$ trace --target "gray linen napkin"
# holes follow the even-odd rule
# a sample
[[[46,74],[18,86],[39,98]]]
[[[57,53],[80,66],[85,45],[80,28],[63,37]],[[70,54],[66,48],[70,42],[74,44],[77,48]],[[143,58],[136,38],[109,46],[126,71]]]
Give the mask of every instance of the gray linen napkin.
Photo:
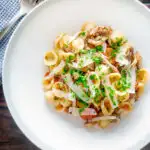
[[[19,0],[0,0],[0,30],[2,30],[2,29],[12,18],[16,13],[18,11],[19,7]],[[2,65],[4,53],[9,39],[14,29],[14,27],[10,33],[8,33],[8,34],[4,39],[0,41],[0,85],[1,83],[2,69]]]

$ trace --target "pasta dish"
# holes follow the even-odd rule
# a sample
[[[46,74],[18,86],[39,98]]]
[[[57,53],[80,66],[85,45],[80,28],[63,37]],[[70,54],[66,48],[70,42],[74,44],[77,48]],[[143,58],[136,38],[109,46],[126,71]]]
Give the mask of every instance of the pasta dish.
[[[135,103],[144,91],[144,87],[148,79],[148,75],[147,70],[142,67],[142,58],[139,53],[140,52],[135,51],[123,34],[117,30],[115,30],[108,26],[99,26],[94,23],[89,22],[83,24],[80,31],[72,36],[62,32],[55,40],[53,50],[46,52],[44,56],[44,63],[48,69],[43,79],[43,84],[45,96],[48,102],[55,106],[56,111],[65,112],[74,116],[78,116],[82,118],[86,127],[97,127],[106,128],[110,124],[119,122],[123,116],[131,112]]]

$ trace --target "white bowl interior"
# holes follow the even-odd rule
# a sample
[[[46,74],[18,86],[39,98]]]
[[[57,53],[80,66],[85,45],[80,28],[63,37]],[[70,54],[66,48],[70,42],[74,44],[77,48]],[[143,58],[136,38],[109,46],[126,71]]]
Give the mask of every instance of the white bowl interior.
[[[3,72],[3,77],[4,91],[7,102],[11,112],[16,122],[30,140],[43,149],[50,149],[52,148],[60,150],[85,150],[93,150],[91,149],[97,150],[99,149],[108,150],[112,149],[119,150],[130,148],[143,146],[142,138],[146,142],[145,136],[150,133],[150,121],[149,117],[150,111],[149,107],[150,103],[149,99],[148,86],[142,98],[137,103],[133,112],[124,119],[122,120],[120,124],[106,130],[92,129],[85,129],[80,119],[64,114],[59,114],[51,107],[47,105],[44,99],[42,88],[42,80],[44,73],[44,69],[43,58],[44,52],[53,48],[53,42],[56,36],[61,32],[66,32],[71,34],[77,32],[85,21],[94,21],[100,25],[110,25],[122,31],[137,50],[142,54],[145,67],[150,71],[150,54],[149,50],[150,44],[149,40],[150,38],[150,16],[146,9],[145,9],[134,1],[130,0],[93,0],[89,1],[81,0],[66,0],[60,1],[56,0],[54,1],[50,0],[32,12],[23,22],[19,27],[13,36],[6,53],[5,58]]]

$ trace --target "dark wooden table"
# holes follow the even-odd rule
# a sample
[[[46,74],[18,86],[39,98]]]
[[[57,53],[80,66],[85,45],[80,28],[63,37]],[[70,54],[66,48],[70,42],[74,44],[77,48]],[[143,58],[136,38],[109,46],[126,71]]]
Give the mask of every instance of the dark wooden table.
[[[12,118],[10,114],[6,104],[5,101],[3,94],[2,88],[0,85],[0,150],[39,150],[36,146],[31,143],[24,135],[17,126],[13,119]],[[150,3],[150,0],[142,0],[149,8],[150,6],[148,3]],[[150,144],[143,148],[143,150],[150,150]]]
[[[17,126],[13,119],[12,120],[11,114],[10,114],[4,99],[2,88],[0,85],[0,150],[40,150],[30,142],[24,135]]]

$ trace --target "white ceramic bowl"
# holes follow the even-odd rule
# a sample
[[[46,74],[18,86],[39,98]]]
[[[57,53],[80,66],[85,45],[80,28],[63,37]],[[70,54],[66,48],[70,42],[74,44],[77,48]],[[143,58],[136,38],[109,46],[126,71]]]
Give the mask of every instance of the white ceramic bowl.
[[[105,130],[91,129],[85,129],[82,124],[81,120],[74,117],[67,116],[66,114],[62,114],[56,113],[54,109],[50,107],[48,107],[44,99],[42,88],[42,83],[41,83],[44,72],[43,55],[45,51],[52,49],[53,45],[53,41],[60,32],[64,32],[73,33],[78,31],[84,21],[94,21],[100,25],[110,25],[117,29],[121,30],[125,34],[136,50],[139,50],[144,59],[144,65],[150,72],[150,14],[144,6],[134,0],[49,0],[32,11],[21,23],[16,30],[12,37],[6,52],[3,67],[3,87],[6,100],[11,113],[17,124],[27,137],[40,148],[46,150],[54,149],[59,150],[110,150],[139,149],[150,141],[150,120],[149,116],[150,112],[150,102],[149,98],[148,87],[145,91],[144,95],[137,103],[133,112],[118,125],[114,127]]]

